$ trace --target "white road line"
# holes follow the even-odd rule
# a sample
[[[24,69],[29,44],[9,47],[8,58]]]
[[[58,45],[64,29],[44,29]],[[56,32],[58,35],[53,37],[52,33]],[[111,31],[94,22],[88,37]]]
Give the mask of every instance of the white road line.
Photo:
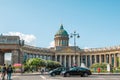
[[[45,77],[41,75],[39,76],[44,80],[61,80],[59,79],[49,79],[51,78],[48,79]]]
[[[45,77],[41,75],[40,76],[43,80],[47,80],[46,77]]]

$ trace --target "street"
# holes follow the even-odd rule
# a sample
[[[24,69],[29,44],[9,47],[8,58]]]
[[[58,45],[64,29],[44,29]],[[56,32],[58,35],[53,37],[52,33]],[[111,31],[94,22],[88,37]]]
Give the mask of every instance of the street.
[[[16,75],[12,76],[12,80],[120,80],[120,76],[118,75],[92,75],[88,77],[72,76],[68,77],[57,76],[53,77],[52,77],[48,75],[44,75],[34,74],[25,74],[21,75]]]

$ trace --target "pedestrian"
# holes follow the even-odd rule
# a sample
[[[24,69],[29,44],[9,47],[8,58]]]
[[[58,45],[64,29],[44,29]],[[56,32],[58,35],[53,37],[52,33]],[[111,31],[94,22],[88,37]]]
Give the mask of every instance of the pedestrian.
[[[2,75],[1,73],[1,76],[2,80],[5,80],[6,70],[6,65],[4,63],[1,70]]]
[[[41,72],[41,74],[44,74],[44,69],[42,67]]]
[[[11,76],[13,72],[13,69],[10,64],[7,68],[7,80],[11,80]]]

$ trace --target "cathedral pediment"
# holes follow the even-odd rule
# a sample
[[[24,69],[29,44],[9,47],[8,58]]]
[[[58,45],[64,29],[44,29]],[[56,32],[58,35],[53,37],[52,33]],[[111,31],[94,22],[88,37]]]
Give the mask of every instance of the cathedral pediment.
[[[75,48],[71,47],[63,47],[60,49],[56,51],[58,52],[62,52],[71,53],[75,52]]]
[[[64,52],[75,52],[75,49],[73,49],[69,47],[65,48],[61,51]]]

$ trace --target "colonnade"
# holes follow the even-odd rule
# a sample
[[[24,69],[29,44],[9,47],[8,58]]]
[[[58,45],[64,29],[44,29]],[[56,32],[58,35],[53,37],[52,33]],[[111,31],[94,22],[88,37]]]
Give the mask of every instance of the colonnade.
[[[101,53],[103,54],[99,54],[93,53],[95,54],[88,53],[90,54],[83,54],[74,56],[76,55],[67,55],[63,54],[65,55],[56,54],[55,57],[55,61],[59,61],[63,66],[68,67],[72,67],[74,62],[72,61],[74,61],[74,57],[75,57],[76,63],[79,67],[81,64],[82,63],[83,63],[88,67],[90,67],[92,64],[97,63],[107,63],[113,65],[115,67],[119,66],[118,65],[117,59],[118,55],[117,57],[118,53],[107,53],[105,54]]]
[[[65,66],[66,67],[72,67],[74,62],[73,63],[75,57],[76,60],[76,63],[79,67],[80,65],[80,55],[75,55],[77,56],[73,55],[55,55],[55,61],[57,61],[61,63],[61,65]]]
[[[97,63],[106,63],[111,64],[115,67],[118,67],[119,64],[117,60],[119,53],[107,53],[109,52],[103,53],[81,53],[83,54],[79,53],[75,53],[77,54],[75,56],[74,53],[68,54],[70,53],[63,53],[65,54],[57,53],[53,54],[43,53],[37,53],[39,54],[35,53],[37,54],[29,53],[22,52],[19,50],[13,50],[11,51],[12,55],[12,64],[17,63],[22,63],[23,59],[28,58],[26,59],[33,58],[41,58],[47,60],[54,60],[60,62],[61,64],[62,65],[66,67],[72,67],[74,62],[73,63],[75,57],[76,63],[79,67],[81,64],[82,63],[83,63],[88,67],[90,67],[92,64]],[[0,52],[0,60],[1,58],[0,63],[0,65],[4,64],[4,54],[5,54],[4,52]]]

